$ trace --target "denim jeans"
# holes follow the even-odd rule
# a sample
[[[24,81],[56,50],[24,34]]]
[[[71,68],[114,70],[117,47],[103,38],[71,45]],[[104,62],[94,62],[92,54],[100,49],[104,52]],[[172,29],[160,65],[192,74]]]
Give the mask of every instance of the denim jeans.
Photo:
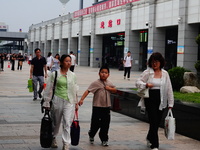
[[[44,76],[33,76],[33,84],[34,94],[34,98],[37,98],[38,93],[41,93],[43,91],[44,81]],[[37,92],[38,83],[39,81],[39,89]]]

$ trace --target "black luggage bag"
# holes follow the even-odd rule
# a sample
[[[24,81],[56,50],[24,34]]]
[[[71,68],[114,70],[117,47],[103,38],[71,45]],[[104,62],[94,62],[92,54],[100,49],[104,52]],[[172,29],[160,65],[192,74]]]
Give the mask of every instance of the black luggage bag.
[[[51,146],[53,137],[52,132],[52,120],[51,118],[48,110],[45,110],[45,113],[43,119],[42,117],[40,132],[40,141],[41,147],[46,148],[50,148]]]

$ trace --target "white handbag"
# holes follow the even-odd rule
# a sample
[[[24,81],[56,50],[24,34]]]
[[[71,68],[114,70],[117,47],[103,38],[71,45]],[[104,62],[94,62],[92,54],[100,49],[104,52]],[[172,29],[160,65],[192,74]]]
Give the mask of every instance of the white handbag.
[[[176,129],[175,118],[173,116],[172,111],[173,110],[169,109],[167,115],[165,119],[164,128],[165,135],[167,139],[172,140],[176,139],[175,138],[175,127]]]
[[[149,88],[145,88],[147,89],[138,89],[137,91],[138,93],[136,94],[142,98],[149,98]]]

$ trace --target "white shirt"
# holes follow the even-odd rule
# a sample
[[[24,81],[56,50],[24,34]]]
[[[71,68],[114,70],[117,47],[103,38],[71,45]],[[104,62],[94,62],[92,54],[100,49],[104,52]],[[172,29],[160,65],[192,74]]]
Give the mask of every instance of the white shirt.
[[[70,57],[71,55],[71,65],[74,66],[75,64],[76,59],[75,55],[71,54]]]
[[[132,57],[130,56],[125,56],[124,59],[125,63],[124,61],[124,67],[131,67],[132,66],[131,61],[132,63]]]
[[[47,57],[47,66],[51,66],[53,59],[53,57],[51,56],[49,57]]]
[[[163,69],[162,70],[162,77],[160,79],[160,96],[161,102],[159,108],[159,110],[163,110],[162,109],[167,107],[167,104],[169,107],[173,107],[174,103],[174,97],[171,83],[170,78],[168,72]],[[151,68],[149,68],[143,72],[137,80],[136,83],[136,87],[141,89],[145,89],[146,87],[146,83],[152,83],[152,81],[154,77],[154,70]],[[138,106],[144,107],[144,99],[141,98],[140,102],[139,102]]]

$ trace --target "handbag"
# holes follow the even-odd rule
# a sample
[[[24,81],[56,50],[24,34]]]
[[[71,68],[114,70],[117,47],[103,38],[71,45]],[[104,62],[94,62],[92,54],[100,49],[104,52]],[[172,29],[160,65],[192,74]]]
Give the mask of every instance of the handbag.
[[[142,98],[149,98],[149,88],[145,88],[147,89],[138,89],[137,91],[137,95],[141,97]]]
[[[43,119],[42,117],[40,132],[40,143],[41,147],[46,148],[52,147],[51,146],[53,138],[52,131],[52,120],[49,113],[49,110],[45,110],[45,113]]]
[[[167,115],[165,119],[164,127],[164,131],[166,138],[170,140],[174,140],[175,138],[175,127],[176,129],[175,118],[173,116],[172,111],[173,110],[169,109]]]
[[[79,144],[80,134],[80,128],[78,118],[78,111],[75,111],[75,114],[74,119],[71,126],[70,130],[71,130],[70,134],[71,138],[71,145],[76,146]]]
[[[138,89],[137,91],[137,95],[142,98],[149,98],[149,88],[144,88],[146,89]],[[148,76],[148,78],[146,82],[148,82],[149,78]],[[149,76],[150,76],[150,70],[149,72]]]

